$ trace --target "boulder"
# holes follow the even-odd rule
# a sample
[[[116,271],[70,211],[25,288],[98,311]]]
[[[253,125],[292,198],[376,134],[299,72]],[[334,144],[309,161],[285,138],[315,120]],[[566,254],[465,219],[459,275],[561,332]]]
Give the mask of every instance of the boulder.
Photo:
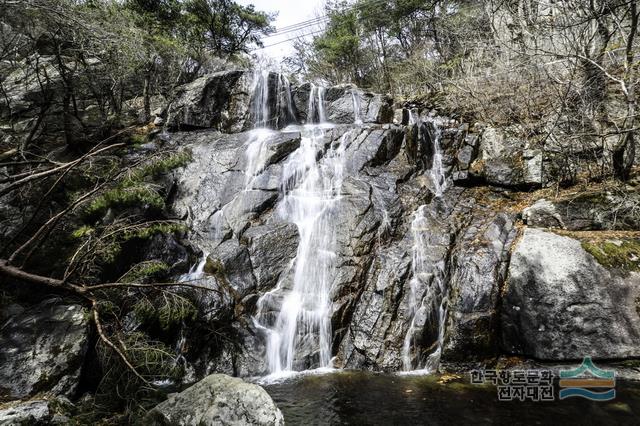
[[[640,273],[636,272],[637,267],[624,269],[625,260],[608,262],[604,254],[597,259],[585,249],[589,246],[575,239],[528,227],[513,252],[509,269],[509,278],[502,306],[502,348],[509,353],[553,361],[580,359],[588,355],[596,359],[621,359],[640,356],[640,316],[637,303],[640,298]]]
[[[530,206],[524,209],[522,215],[524,223],[530,226],[546,228],[565,228],[563,217],[559,213],[554,203],[544,199],[540,199]]]
[[[49,391],[54,394],[71,395],[77,387],[81,368],[88,345],[88,312],[80,306],[71,304],[61,303],[56,300],[47,300],[25,310],[11,318],[2,325],[0,337],[0,391],[2,396],[14,399],[26,397],[42,391]]]
[[[210,425],[284,425],[284,420],[282,414],[266,391],[259,386],[245,382],[241,379],[219,374],[209,376],[180,393],[171,394],[167,400],[161,403],[151,410],[143,420],[144,424],[159,425],[203,426]]]
[[[0,408],[0,426],[36,425],[41,425],[50,424],[53,416],[47,401],[43,400],[34,400],[15,404],[11,404],[4,408]]]
[[[488,126],[482,133],[478,158],[471,164],[470,169],[473,178],[482,180],[491,185],[520,188],[527,187],[536,187],[542,185],[542,151],[537,149],[530,149],[523,140],[510,134],[510,130],[499,130]]]

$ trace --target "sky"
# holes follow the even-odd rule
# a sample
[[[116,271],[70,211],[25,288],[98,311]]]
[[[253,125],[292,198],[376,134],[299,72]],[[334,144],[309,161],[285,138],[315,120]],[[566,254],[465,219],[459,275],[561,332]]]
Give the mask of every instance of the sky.
[[[325,0],[236,0],[237,3],[244,5],[253,4],[257,10],[268,12],[277,12],[278,14],[273,24],[278,32],[281,28],[287,27],[310,20],[322,15]],[[316,25],[298,30],[276,35],[263,39],[263,42],[266,48],[254,53],[263,54],[278,62],[293,53],[292,41],[287,41],[293,38],[318,31],[321,27]]]

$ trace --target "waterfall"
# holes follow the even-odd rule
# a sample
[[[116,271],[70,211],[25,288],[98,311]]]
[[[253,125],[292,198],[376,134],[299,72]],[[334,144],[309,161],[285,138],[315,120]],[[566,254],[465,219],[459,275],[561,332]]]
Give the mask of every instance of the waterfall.
[[[252,189],[253,185],[252,186],[253,181],[265,167],[268,156],[268,139],[275,133],[268,129],[255,129],[250,131],[245,154],[247,161],[245,173],[245,189]]]
[[[432,130],[431,135],[431,139],[433,146],[433,155],[431,168],[429,170],[429,175],[433,184],[434,193],[436,197],[441,197],[446,187],[446,179],[443,161],[441,145],[442,135],[442,123],[435,118],[429,117],[426,121],[430,126]],[[416,125],[418,133],[418,141],[425,141],[422,135],[422,126],[423,122],[418,111],[412,108],[409,112],[409,126]]]
[[[263,70],[255,70],[253,78],[253,94],[251,116],[253,117],[254,127],[259,128],[267,127],[270,115],[269,106],[269,71]]]
[[[290,83],[288,79],[283,74],[270,72],[266,70],[256,69],[253,74],[253,80],[252,95],[250,115],[253,121],[254,128],[281,128],[296,121]]]
[[[442,134],[441,126],[436,122],[432,120],[432,126],[434,130],[433,135],[433,159],[432,166],[430,170],[430,174],[434,187],[436,197],[440,197],[446,188],[446,178],[442,158],[441,142]]]
[[[351,132],[345,133],[338,141],[334,141],[321,159],[317,159],[325,144],[324,132],[320,126],[310,126],[304,129],[301,145],[290,157],[283,167],[282,186],[283,197],[276,210],[283,220],[296,224],[299,232],[299,243],[296,256],[292,265],[292,285],[284,277],[276,288],[262,297],[258,302],[258,312],[256,316],[256,324],[267,333],[267,359],[270,372],[275,373],[294,370],[296,357],[310,354],[300,353],[300,349],[312,350],[314,359],[305,363],[305,368],[316,364],[320,367],[330,366],[331,339],[330,312],[331,308],[330,289],[335,274],[335,217],[339,209],[346,145],[350,142]],[[277,297],[283,297],[278,316],[269,320],[268,309]]]
[[[411,226],[411,230],[413,238],[412,255],[412,277],[410,281],[409,314],[412,319],[410,326],[405,336],[402,354],[404,371],[408,371],[412,370],[412,360],[415,354],[412,353],[413,334],[416,328],[416,316],[418,304],[421,301],[423,293],[423,275],[427,270],[426,250],[428,243],[426,232],[428,228],[427,220],[425,216],[426,205],[421,205],[415,213]]]
[[[411,322],[404,339],[402,352],[403,366],[404,371],[419,371],[434,372],[437,368],[439,362],[444,335],[448,301],[448,295],[444,275],[444,265],[442,261],[435,264],[431,263],[428,255],[430,228],[429,220],[426,215],[427,205],[422,205],[416,211],[411,226],[411,230],[413,238],[412,255],[412,277],[410,281],[409,312]],[[437,321],[438,332],[436,349],[428,357],[424,364],[420,365],[421,353],[420,342],[416,342],[415,333],[423,328],[428,321],[432,322]],[[417,366],[413,365],[417,359]],[[438,317],[433,317],[435,312]]]
[[[309,98],[307,114],[307,124],[314,123],[317,116],[317,123],[326,123],[326,116],[325,101],[324,97],[326,89],[321,86],[317,86],[312,83],[311,88],[309,94]]]
[[[293,107],[293,103],[290,83],[286,76],[282,74],[278,74],[277,101],[277,110],[278,114],[276,127],[279,128],[296,121]],[[280,123],[281,118],[284,118],[284,123]]]
[[[407,124],[412,125],[419,124],[420,119],[418,113],[415,109],[410,109],[409,112],[409,123]],[[419,132],[419,127],[418,130]]]
[[[356,90],[354,88],[351,92],[354,114],[354,124],[358,124],[358,125],[363,123],[361,116],[361,106],[360,97]]]
[[[427,358],[423,365],[417,365],[418,370],[432,372],[436,370],[439,363],[444,336],[448,302],[448,289],[444,278],[445,274],[445,267],[442,261],[435,264],[430,263],[428,253],[430,232],[429,219],[427,215],[427,205],[422,205],[416,210],[411,226],[411,231],[413,239],[412,254],[412,277],[410,281],[409,312],[411,322],[403,343],[402,357],[404,371],[414,371],[414,359],[420,361],[420,348],[416,345],[414,333],[425,326],[426,321],[437,321],[437,347]],[[441,124],[433,119],[427,121],[432,126],[433,159],[429,173],[433,186],[435,198],[433,202],[437,202],[446,188],[446,178],[442,161],[442,152],[440,143],[442,138]],[[421,120],[416,110],[411,110],[409,124],[418,126],[418,139],[421,140]]]

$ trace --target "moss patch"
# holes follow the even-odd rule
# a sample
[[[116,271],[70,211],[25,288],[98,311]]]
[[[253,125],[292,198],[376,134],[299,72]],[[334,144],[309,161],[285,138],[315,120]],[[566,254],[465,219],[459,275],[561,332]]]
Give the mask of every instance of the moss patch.
[[[629,271],[640,271],[640,240],[634,239],[628,239],[624,240],[585,241],[581,243],[583,248],[592,255],[602,265],[609,268],[617,268]]]

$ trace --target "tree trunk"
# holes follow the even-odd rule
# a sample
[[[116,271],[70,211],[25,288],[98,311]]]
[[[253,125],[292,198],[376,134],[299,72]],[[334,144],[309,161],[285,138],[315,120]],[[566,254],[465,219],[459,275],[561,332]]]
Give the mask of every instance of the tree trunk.
[[[62,101],[63,105],[63,127],[65,139],[65,143],[70,147],[73,146],[74,139],[73,136],[73,131],[71,123],[71,111],[70,113],[71,98],[70,94],[68,90],[66,90]]]
[[[142,120],[144,123],[148,123],[150,121],[151,117],[150,94],[151,77],[151,73],[152,72],[148,71],[145,76],[143,90],[143,94],[144,110]]]
[[[635,127],[636,123],[636,109],[635,81],[633,81],[633,69],[636,65],[634,62],[634,40],[637,32],[639,16],[637,8],[637,2],[634,0],[630,2],[630,14],[631,20],[630,31],[627,37],[626,56],[626,64],[625,80],[627,108],[627,116],[625,122],[628,132],[615,147],[613,153],[612,158],[614,173],[617,178],[624,181],[629,179],[635,159],[636,149]]]

